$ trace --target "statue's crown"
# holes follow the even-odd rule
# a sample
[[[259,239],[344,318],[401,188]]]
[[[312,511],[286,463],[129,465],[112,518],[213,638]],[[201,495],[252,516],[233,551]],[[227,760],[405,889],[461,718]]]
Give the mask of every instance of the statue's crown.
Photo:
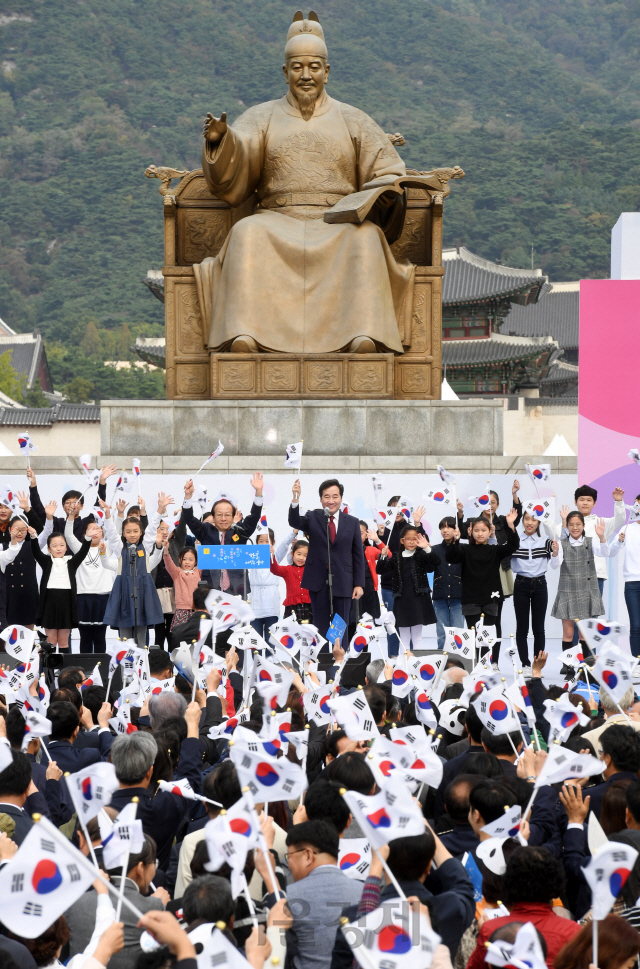
[[[297,11],[293,17],[293,21],[288,30],[285,51],[285,57],[304,54],[311,54],[324,57],[328,56],[323,29],[319,22],[317,13],[313,11],[309,12],[308,18],[304,18],[302,11]]]

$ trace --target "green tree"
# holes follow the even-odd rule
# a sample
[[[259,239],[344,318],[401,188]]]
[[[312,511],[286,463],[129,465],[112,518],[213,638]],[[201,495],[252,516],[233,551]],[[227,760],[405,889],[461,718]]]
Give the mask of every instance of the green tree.
[[[103,343],[98,328],[94,322],[90,321],[87,326],[84,336],[80,343],[80,348],[87,357],[92,358],[101,358],[103,353]]]
[[[22,382],[16,371],[12,365],[12,354],[10,350],[0,354],[0,390],[16,401],[22,402],[23,396]]]
[[[94,387],[93,383],[83,378],[78,376],[65,385],[62,389],[67,400],[72,403],[83,403],[92,400]]]
[[[35,383],[33,387],[25,391],[23,397],[23,401],[28,407],[45,408],[51,406],[49,399],[45,396],[39,383]]]
[[[117,351],[118,355],[116,360],[123,361],[128,361],[131,357],[131,353],[130,349],[132,342],[132,337],[128,323],[124,322],[122,326],[118,342]]]

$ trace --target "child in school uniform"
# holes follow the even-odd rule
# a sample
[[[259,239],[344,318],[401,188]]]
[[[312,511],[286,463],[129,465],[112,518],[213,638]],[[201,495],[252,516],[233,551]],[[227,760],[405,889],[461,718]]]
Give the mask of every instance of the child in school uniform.
[[[251,624],[258,634],[268,642],[269,629],[280,617],[280,586],[279,577],[268,568],[249,570],[251,589],[251,606],[255,617]],[[276,563],[286,554],[288,546],[286,542],[281,543],[279,547],[275,548],[275,533],[269,528],[256,536],[256,544],[269,544]]]
[[[437,619],[437,641],[439,650],[443,650],[445,643],[444,626],[462,628],[463,620],[461,601],[461,565],[447,562],[446,555],[446,550],[453,540],[456,528],[456,519],[450,515],[440,520],[439,527],[442,538],[442,542],[431,547],[433,552],[440,560],[434,571],[432,597],[434,609]]]
[[[138,519],[125,519],[122,528],[122,540],[118,535],[111,517],[111,508],[101,501],[100,505],[105,512],[105,530],[111,550],[118,558],[116,579],[108,601],[104,619],[105,624],[118,629],[120,637],[126,639],[136,636],[137,646],[144,648],[146,640],[147,628],[163,622],[164,617],[158,594],[150,571],[160,562],[163,556],[163,546],[158,547],[156,541],[159,522],[174,499],[161,492],[158,497],[158,507],[145,532]],[[109,569],[109,563],[103,559],[102,565]],[[138,594],[134,600],[134,588]]]
[[[201,580],[201,570],[197,568],[197,554],[194,548],[184,547],[179,553],[179,567],[174,563],[169,550],[167,540],[164,549],[164,564],[174,583],[176,608],[171,627],[187,622],[194,610],[193,599],[193,594]]]
[[[468,532],[469,544],[460,544],[460,529],[456,528],[453,540],[446,550],[445,557],[450,564],[461,563],[461,594],[462,612],[465,617],[468,629],[475,626],[484,614],[484,625],[496,625],[499,621],[502,598],[502,587],[500,575],[500,564],[505,557],[513,554],[519,546],[519,537],[515,530],[518,511],[513,507],[505,517],[507,526],[506,543],[497,545],[492,525],[484,516],[471,521]],[[500,642],[496,642],[492,656],[493,668],[497,671]]]
[[[275,560],[275,554],[272,548],[272,559],[270,569],[273,574],[285,580],[286,590],[284,619],[293,614],[299,622],[305,621],[313,622],[310,596],[308,590],[302,588],[301,583],[308,551],[308,545],[306,541],[299,540],[294,543],[291,550],[293,565],[279,566]]]
[[[610,552],[606,539],[606,521],[598,518],[595,528],[595,537],[590,539],[585,532],[585,517],[580,511],[573,511],[562,517],[566,537],[560,538],[557,551],[552,555],[551,566],[560,568],[558,592],[550,615],[562,621],[563,636],[562,645],[563,651],[570,648],[573,642],[574,621],[602,616],[605,611],[599,587],[596,558],[609,556]],[[585,642],[584,646],[585,656],[591,652]]]
[[[104,617],[109,597],[114,583],[117,561],[107,548],[102,527],[90,518],[83,519],[85,526],[84,538],[90,540],[90,546],[85,558],[80,564],[76,573],[78,620],[81,653],[106,653],[106,627]],[[82,542],[77,539],[75,532],[75,524],[68,520],[65,526],[65,540],[73,555],[82,549]],[[103,568],[102,561],[106,556],[111,562],[111,568]],[[47,511],[47,525],[53,522],[53,515]]]
[[[631,653],[636,657],[640,657],[640,522],[636,519],[629,521],[624,531],[620,532],[616,541],[610,545],[610,557],[617,555],[623,548],[625,552],[623,572],[624,582],[624,595],[629,617],[630,626],[629,637]],[[636,505],[640,505],[640,495],[635,498]]]
[[[428,573],[433,572],[438,563],[438,558],[432,551],[428,541],[428,537],[420,533],[417,526],[406,525],[400,533],[400,551],[390,555],[383,551],[377,561],[376,570],[379,575],[391,575],[393,594],[393,610],[400,639],[407,650],[421,648],[423,627],[436,622],[428,580]]]
[[[71,556],[65,535],[54,531],[47,539],[48,555],[40,549],[37,536],[31,538],[31,548],[34,559],[42,568],[39,602],[36,623],[44,627],[48,642],[66,651],[69,647],[70,631],[78,625],[77,584],[77,571],[89,551],[91,544],[91,537],[85,536],[78,551]],[[73,532],[74,517],[70,515],[65,526],[69,535]]]
[[[532,515],[525,512],[522,521],[522,530],[519,547],[511,556],[511,566],[514,576],[513,602],[516,619],[516,643],[523,673],[526,677],[531,675],[531,664],[529,658],[528,636],[530,621],[534,640],[534,658],[545,649],[545,622],[548,600],[546,572],[557,543],[541,534],[539,521]]]

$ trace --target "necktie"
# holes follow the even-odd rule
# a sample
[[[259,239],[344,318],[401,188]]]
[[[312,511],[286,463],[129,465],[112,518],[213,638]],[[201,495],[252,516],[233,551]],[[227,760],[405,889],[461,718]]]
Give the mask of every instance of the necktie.
[[[335,541],[336,535],[336,528],[333,514],[329,520],[329,531],[332,545]]]
[[[221,569],[220,580],[220,585],[221,591],[226,591],[230,586],[230,581],[227,569]],[[222,531],[221,534],[221,545],[224,545],[225,543],[226,532]]]

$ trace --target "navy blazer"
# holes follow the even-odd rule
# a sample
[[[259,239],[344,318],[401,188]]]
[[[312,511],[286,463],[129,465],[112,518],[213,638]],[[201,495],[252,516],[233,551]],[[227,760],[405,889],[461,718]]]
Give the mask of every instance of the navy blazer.
[[[331,560],[333,580],[333,593],[336,597],[351,598],[354,587],[359,586],[364,589],[365,579],[365,561],[359,519],[338,511],[339,517],[336,539],[331,548]],[[309,538],[309,549],[302,579],[302,587],[312,592],[318,592],[327,584],[328,568],[327,535],[327,520],[322,509],[309,510],[304,516],[300,514],[299,506],[289,506],[289,525],[307,534]]]
[[[67,740],[49,740],[46,745],[52,758],[63,772],[74,773],[88,766],[106,759],[109,753],[114,737],[108,730],[99,734],[98,748],[87,747],[79,749],[75,747]]]
[[[24,809],[13,804],[3,803],[0,797],[0,814],[5,814],[12,818],[15,822],[15,830],[10,839],[20,846],[31,829],[34,823]]]

